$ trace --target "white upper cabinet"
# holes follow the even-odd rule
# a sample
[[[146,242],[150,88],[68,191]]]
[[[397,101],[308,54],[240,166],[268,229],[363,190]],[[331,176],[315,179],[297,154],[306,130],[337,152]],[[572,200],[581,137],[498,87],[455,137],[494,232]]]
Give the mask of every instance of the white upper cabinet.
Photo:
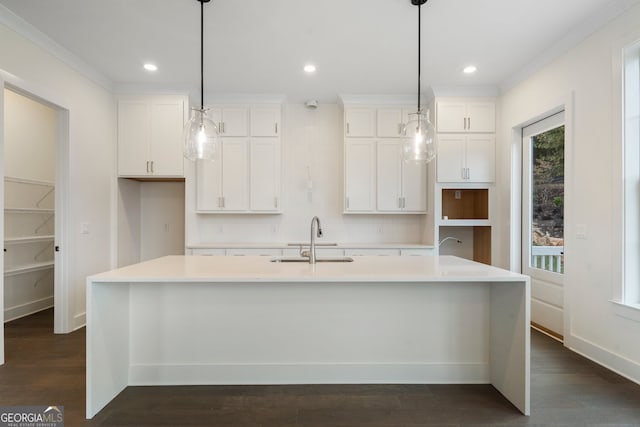
[[[281,129],[281,109],[279,105],[277,106],[256,106],[251,108],[250,116],[251,128],[251,136],[258,137],[276,137],[280,135]]]
[[[345,212],[374,212],[376,207],[375,192],[376,145],[374,140],[361,140],[355,139],[345,141],[344,175],[345,181]]]
[[[437,178],[439,182],[458,182],[489,183],[495,181],[495,136],[484,134],[469,135],[461,134],[442,134],[438,136],[437,155]]]
[[[182,148],[183,147],[182,134],[187,117],[187,98],[183,96],[148,96],[128,96],[119,98],[117,115],[118,119],[118,175],[122,177],[184,177],[184,172]]]
[[[377,110],[377,137],[399,137],[403,134],[404,121],[403,110],[398,108],[381,108]]]
[[[221,141],[216,158],[213,162],[197,161],[196,207],[198,212],[235,211],[246,211],[248,207],[247,176],[247,141],[239,138]]]
[[[254,211],[275,212],[280,211],[280,199],[281,187],[280,178],[281,174],[280,147],[280,141],[276,138],[257,138],[251,140],[250,147],[250,165],[249,169],[250,177],[250,210]]]
[[[218,131],[221,136],[230,137],[243,137],[248,135],[248,117],[249,111],[247,107],[241,106],[233,106],[231,107],[214,107],[210,109],[209,114],[211,119],[218,127]]]
[[[473,133],[491,133],[495,132],[495,103],[492,101],[468,101],[464,100],[456,101],[437,101],[437,120],[436,127],[438,132]]]
[[[345,110],[345,127],[344,131],[346,137],[366,137],[370,138],[375,136],[376,132],[376,110],[373,108],[355,108],[347,107]]]
[[[377,142],[377,210],[388,212],[411,212],[415,213],[426,212],[427,208],[427,164],[403,161],[401,143],[397,140],[386,140]]]
[[[281,143],[280,138],[281,106],[273,104],[255,105],[216,106],[212,109],[214,122],[219,123],[221,147],[218,151],[218,156],[214,163],[199,162],[197,171],[196,210],[200,213],[277,213],[281,211]]]

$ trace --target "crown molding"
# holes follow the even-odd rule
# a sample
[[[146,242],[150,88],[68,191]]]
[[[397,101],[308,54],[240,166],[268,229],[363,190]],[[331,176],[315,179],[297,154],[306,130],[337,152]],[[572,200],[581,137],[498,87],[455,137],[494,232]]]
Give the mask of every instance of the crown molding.
[[[114,86],[113,82],[102,73],[50,38],[35,27],[14,13],[3,5],[0,5],[0,24],[8,28],[37,46],[43,49],[77,72],[110,92],[113,92]]]

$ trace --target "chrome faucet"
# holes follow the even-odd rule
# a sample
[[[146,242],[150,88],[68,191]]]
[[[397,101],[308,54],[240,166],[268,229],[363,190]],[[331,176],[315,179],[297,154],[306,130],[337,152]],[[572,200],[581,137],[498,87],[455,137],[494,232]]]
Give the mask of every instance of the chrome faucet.
[[[319,218],[316,216],[314,216],[311,221],[310,249],[309,252],[309,264],[316,264],[316,245],[315,241],[316,237],[321,238],[323,235]]]
[[[454,237],[449,236],[444,238],[438,242],[438,247],[439,247],[444,243],[449,240],[453,240],[460,244],[462,243],[462,241]]]

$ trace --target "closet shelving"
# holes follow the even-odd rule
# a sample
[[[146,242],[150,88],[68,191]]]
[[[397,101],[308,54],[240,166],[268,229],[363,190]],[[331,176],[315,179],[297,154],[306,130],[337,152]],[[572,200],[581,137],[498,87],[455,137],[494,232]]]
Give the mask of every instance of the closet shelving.
[[[54,204],[55,184],[50,182],[12,177],[5,177],[5,228],[4,249],[5,267],[4,271],[5,283],[5,309],[26,306],[52,298],[53,294],[53,287],[55,211]]]

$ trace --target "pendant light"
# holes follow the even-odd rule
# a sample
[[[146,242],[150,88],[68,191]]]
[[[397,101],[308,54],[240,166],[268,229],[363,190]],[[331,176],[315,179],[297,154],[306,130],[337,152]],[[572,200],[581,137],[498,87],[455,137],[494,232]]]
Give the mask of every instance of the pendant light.
[[[204,20],[203,16],[204,8],[204,3],[208,3],[211,0],[197,0],[201,5],[200,22],[201,26],[200,37],[200,71],[201,75],[200,90],[200,108],[192,107],[189,121],[186,123],[183,134],[184,138],[184,157],[192,161],[201,160],[205,160],[214,161],[216,152],[218,131],[217,127],[207,114],[208,110],[204,106],[204,40]]]
[[[436,155],[436,146],[435,129],[429,118],[429,110],[424,111],[421,107],[421,92],[420,90],[421,68],[421,5],[429,0],[411,0],[412,5],[418,6],[418,82],[417,105],[417,113],[409,113],[409,120],[404,126],[402,147],[403,149],[403,160],[407,162],[422,162],[427,163],[433,160]]]

